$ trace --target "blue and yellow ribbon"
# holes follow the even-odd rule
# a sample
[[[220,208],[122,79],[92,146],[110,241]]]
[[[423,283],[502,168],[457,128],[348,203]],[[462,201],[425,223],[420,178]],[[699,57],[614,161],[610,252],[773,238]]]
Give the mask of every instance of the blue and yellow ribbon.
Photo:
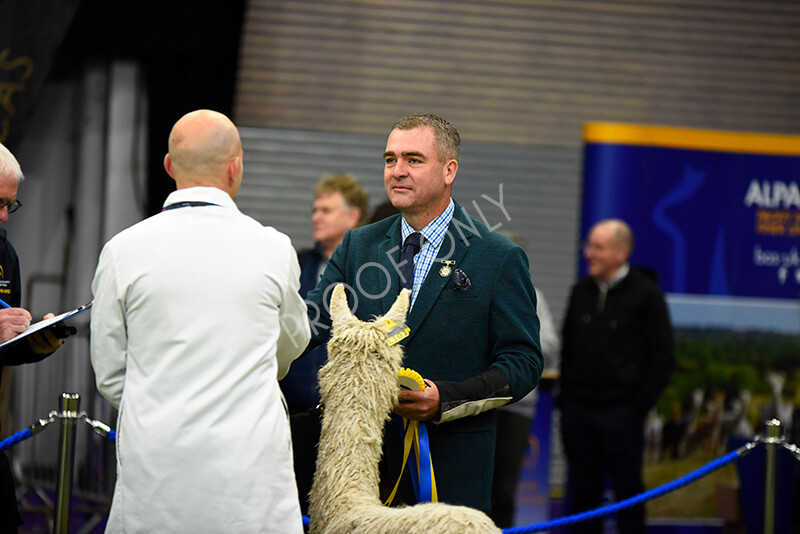
[[[404,451],[400,474],[392,491],[385,503],[387,506],[391,504],[397,492],[406,464],[409,463],[409,471],[417,502],[438,502],[438,497],[426,423],[424,422],[402,418],[402,424],[399,417],[394,417],[401,427],[401,433],[404,443]],[[426,386],[421,376],[413,370],[403,368],[398,373],[398,382],[405,387],[416,383],[421,391]]]

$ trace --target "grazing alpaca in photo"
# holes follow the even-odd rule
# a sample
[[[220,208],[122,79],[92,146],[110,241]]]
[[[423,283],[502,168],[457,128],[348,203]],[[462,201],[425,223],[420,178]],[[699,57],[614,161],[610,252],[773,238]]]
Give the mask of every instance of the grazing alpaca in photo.
[[[383,427],[397,399],[397,373],[401,368],[403,353],[401,344],[387,344],[387,334],[396,325],[404,325],[409,303],[409,291],[404,289],[388,313],[370,322],[362,322],[350,313],[344,286],[340,284],[334,290],[331,299],[332,336],[328,343],[328,362],[319,372],[320,389],[324,412],[315,478],[310,495],[310,532],[328,534],[434,532],[438,534],[493,533],[501,532],[484,513],[470,508],[439,503],[425,503],[407,507],[389,508],[380,503],[378,464],[381,456]]]

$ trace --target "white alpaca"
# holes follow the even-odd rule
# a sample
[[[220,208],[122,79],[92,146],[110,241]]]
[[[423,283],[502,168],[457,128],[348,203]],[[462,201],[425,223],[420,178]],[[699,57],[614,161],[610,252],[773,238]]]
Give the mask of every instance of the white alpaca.
[[[484,513],[470,508],[439,503],[425,503],[409,507],[389,508],[380,503],[378,465],[381,454],[383,427],[397,399],[397,373],[401,366],[403,354],[401,345],[387,345],[387,319],[397,324],[404,324],[409,302],[409,290],[403,290],[388,314],[371,322],[362,322],[352,315],[348,307],[344,287],[340,284],[334,290],[331,300],[332,336],[328,344],[328,363],[318,372],[324,412],[315,478],[310,495],[310,532],[330,534],[343,533],[392,533],[427,532],[460,534],[501,532]]]

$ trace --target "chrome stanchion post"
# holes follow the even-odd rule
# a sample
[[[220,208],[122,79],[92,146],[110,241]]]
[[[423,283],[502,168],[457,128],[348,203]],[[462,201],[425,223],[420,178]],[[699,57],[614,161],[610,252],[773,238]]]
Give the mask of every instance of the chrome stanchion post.
[[[79,416],[80,397],[78,394],[62,393],[59,404],[61,424],[59,447],[57,493],[54,517],[54,534],[67,534],[68,530],[75,444],[75,436],[76,422]]]
[[[781,442],[781,422],[775,418],[766,422],[766,432],[767,438],[765,442],[766,449],[765,484],[764,517],[764,534],[774,534],[775,506],[777,455],[779,446]]]

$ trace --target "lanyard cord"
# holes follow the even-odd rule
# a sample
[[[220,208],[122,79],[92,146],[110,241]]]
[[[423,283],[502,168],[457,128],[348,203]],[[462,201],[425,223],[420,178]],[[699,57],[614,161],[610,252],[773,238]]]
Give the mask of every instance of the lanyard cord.
[[[207,202],[199,201],[184,201],[178,203],[172,204],[163,208],[161,212],[165,211],[187,207],[215,206],[219,205]]]

